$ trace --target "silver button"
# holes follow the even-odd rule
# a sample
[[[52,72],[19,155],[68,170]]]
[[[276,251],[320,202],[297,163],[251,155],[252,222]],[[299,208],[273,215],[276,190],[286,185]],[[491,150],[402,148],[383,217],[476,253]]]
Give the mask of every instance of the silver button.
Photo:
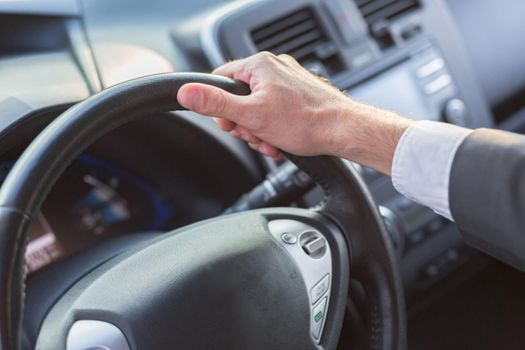
[[[303,245],[304,250],[310,255],[314,255],[318,252],[319,252],[326,246],[326,242],[324,238],[322,237],[317,237],[312,240],[308,242]]]
[[[313,308],[312,313],[312,334],[315,339],[319,339],[321,334],[322,328],[324,322],[327,302],[327,298],[325,297]]]
[[[443,115],[446,121],[455,125],[464,126],[466,123],[468,112],[465,104],[462,100],[457,98],[454,98],[447,101],[444,108]]]
[[[286,232],[281,235],[281,238],[284,243],[292,245],[296,243],[297,243],[297,238],[294,234]]]
[[[428,83],[424,88],[424,90],[427,95],[431,95],[450,85],[452,81],[452,79],[450,75],[446,74],[440,76],[434,80]]]
[[[427,63],[418,69],[417,74],[418,78],[425,78],[437,72],[442,69],[445,65],[445,63],[443,59],[438,57]]]
[[[315,304],[326,292],[329,288],[330,282],[330,277],[328,273],[326,276],[313,287],[312,288],[310,292],[311,296],[312,304]]]

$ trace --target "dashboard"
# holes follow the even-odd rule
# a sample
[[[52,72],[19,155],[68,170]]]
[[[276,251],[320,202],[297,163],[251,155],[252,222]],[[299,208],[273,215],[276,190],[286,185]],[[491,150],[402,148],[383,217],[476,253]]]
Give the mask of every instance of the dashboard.
[[[472,128],[497,127],[515,131],[525,131],[523,62],[525,26],[519,17],[525,10],[521,0],[490,1],[458,0],[268,0],[225,1],[219,0],[180,1],[102,0],[5,0],[0,4],[0,63],[0,182],[32,138],[70,105],[119,82],[144,75],[176,71],[209,71],[225,62],[264,50],[292,55],[305,67],[328,78],[338,87],[357,99],[402,113],[412,118],[443,121]],[[254,154],[242,143],[217,130],[211,121],[189,112],[155,115],[115,131],[87,150],[71,166],[53,189],[33,227],[26,255],[26,268],[29,274],[28,296],[42,286],[45,272],[95,247],[136,234],[160,233],[219,214],[279,166],[273,161]],[[481,264],[485,258],[464,245],[454,224],[398,194],[389,179],[370,169],[362,168],[361,172],[376,200],[400,232],[397,240],[402,276],[409,306],[425,299],[436,285],[465,267]],[[313,189],[294,204],[304,206],[316,205],[320,198],[319,189]],[[487,41],[495,47],[494,52],[487,54]]]

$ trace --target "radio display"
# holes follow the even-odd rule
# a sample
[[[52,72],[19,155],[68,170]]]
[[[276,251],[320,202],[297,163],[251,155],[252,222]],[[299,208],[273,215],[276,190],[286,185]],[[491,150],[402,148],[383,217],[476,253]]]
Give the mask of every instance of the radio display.
[[[405,61],[356,86],[349,89],[351,96],[363,102],[386,109],[398,112],[407,117],[416,120],[438,120],[440,115],[427,105],[427,100],[423,93],[419,87],[412,71],[409,61]]]

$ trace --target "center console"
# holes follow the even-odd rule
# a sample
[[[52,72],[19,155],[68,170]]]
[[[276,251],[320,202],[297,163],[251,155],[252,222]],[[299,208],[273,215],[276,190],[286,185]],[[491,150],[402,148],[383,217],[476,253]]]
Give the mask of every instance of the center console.
[[[355,98],[379,106],[397,111],[413,119],[443,121],[472,128],[493,126],[492,116],[472,70],[469,59],[445,3],[439,0],[253,0],[232,2],[205,16],[188,22],[187,26],[174,31],[173,36],[177,44],[185,46],[189,62],[195,62],[196,68],[205,67],[207,61],[212,68],[230,60],[248,56],[260,51],[270,51],[276,54],[286,53],[293,56],[304,66],[330,79],[334,85],[346,91]],[[429,286],[449,275],[470,260],[476,253],[465,247],[454,224],[438,216],[429,209],[412,202],[395,191],[389,179],[371,169],[363,168],[362,173],[377,201],[402,228],[404,246],[402,250],[401,267],[407,297],[411,298],[424,293]],[[307,205],[316,200],[315,191],[304,199]]]

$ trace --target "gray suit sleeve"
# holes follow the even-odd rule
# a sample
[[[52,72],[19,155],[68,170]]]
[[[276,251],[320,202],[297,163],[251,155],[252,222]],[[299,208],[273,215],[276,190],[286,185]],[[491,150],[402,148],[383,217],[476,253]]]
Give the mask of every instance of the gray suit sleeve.
[[[525,137],[520,135],[506,132],[486,129],[478,129],[469,135],[463,142],[455,155],[450,176],[449,199],[452,216],[458,225],[466,242],[470,245],[508,264],[525,271]]]

